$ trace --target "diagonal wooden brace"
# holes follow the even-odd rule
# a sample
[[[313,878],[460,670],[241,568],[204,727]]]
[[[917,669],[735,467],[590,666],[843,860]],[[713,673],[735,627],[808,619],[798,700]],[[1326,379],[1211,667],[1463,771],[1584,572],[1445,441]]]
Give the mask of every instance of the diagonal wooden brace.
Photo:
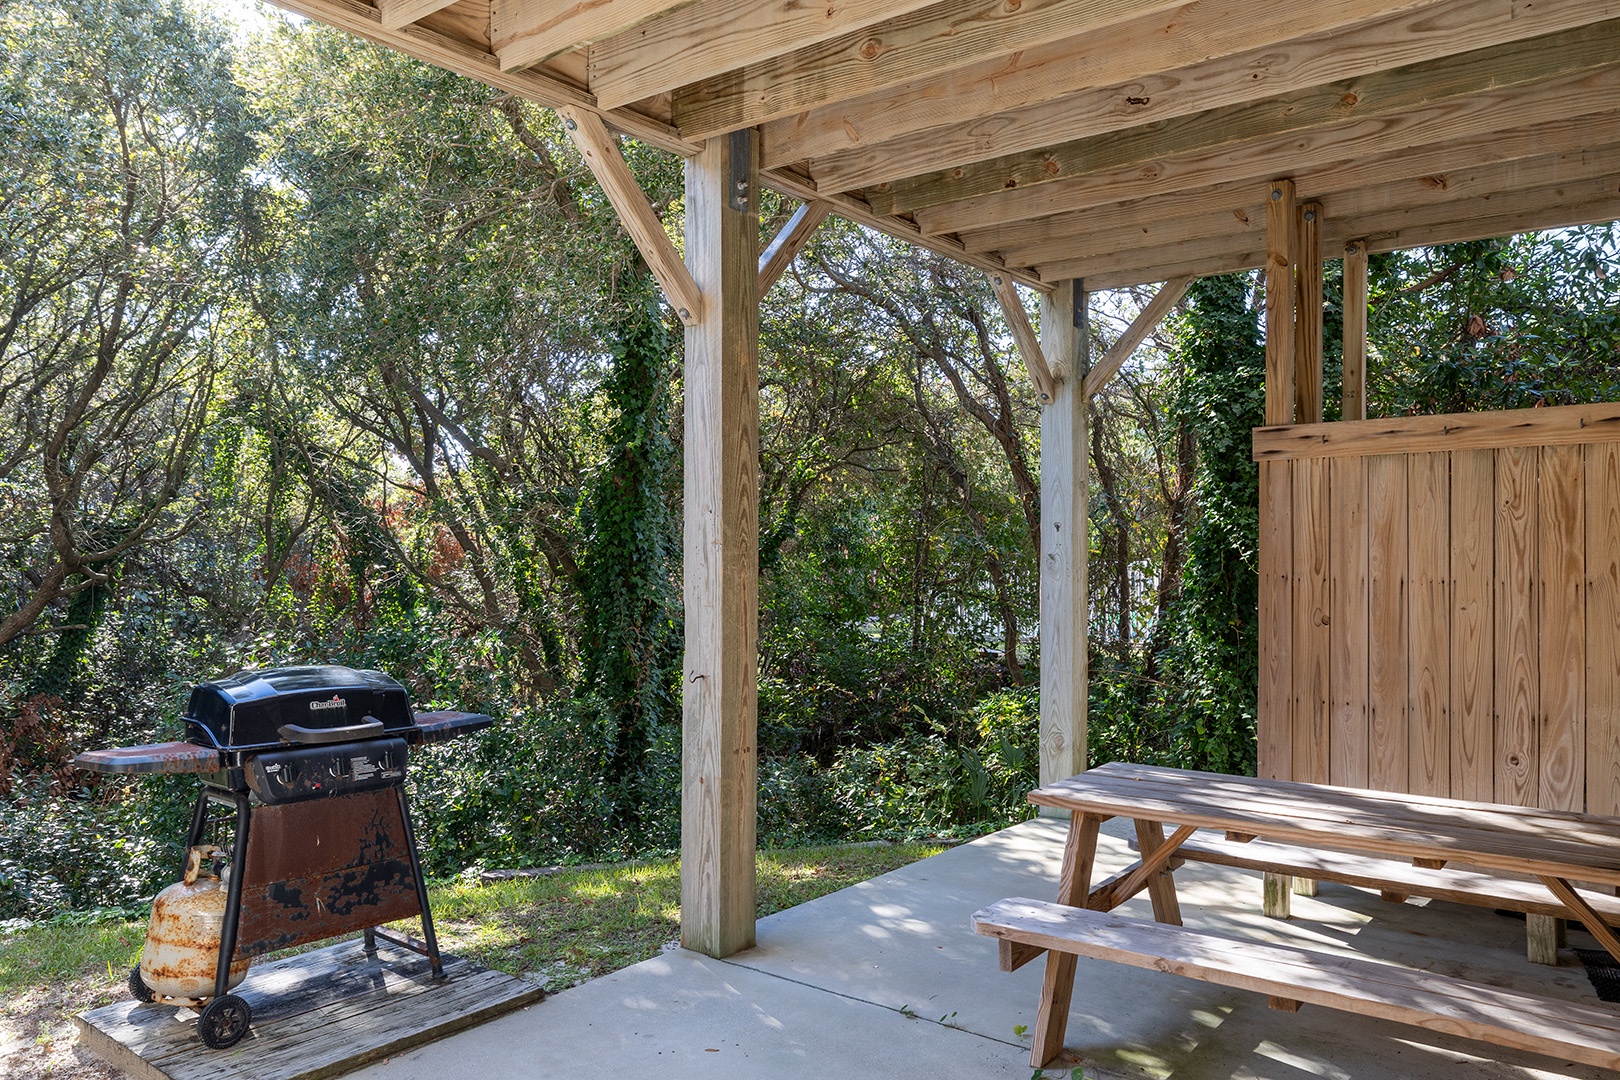
[[[668,299],[683,323],[689,326],[699,323],[703,310],[703,298],[698,286],[624,159],[617,142],[598,115],[583,109],[569,107],[558,110],[564,125]]]
[[[1048,404],[1055,399],[1057,381],[1040,346],[1039,341],[1011,278],[997,274],[989,274],[990,280],[997,299],[1014,338],[1015,343],[1042,404]]]
[[[771,241],[760,257],[758,293],[762,298],[807,244],[819,226],[832,211],[832,203],[821,200],[814,200],[802,204]]]

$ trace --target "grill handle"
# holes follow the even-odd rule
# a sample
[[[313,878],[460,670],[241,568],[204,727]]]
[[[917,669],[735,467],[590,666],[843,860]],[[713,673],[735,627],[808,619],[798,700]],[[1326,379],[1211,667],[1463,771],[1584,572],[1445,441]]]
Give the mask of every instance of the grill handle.
[[[360,724],[331,728],[311,728],[293,724],[286,724],[278,728],[278,734],[285,741],[306,745],[321,745],[379,737],[385,733],[384,722],[367,715]]]

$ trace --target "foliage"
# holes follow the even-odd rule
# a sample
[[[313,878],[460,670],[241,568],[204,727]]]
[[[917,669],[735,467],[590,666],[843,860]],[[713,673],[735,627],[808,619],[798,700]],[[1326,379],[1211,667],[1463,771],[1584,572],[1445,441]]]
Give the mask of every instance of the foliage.
[[[614,725],[602,770],[611,803],[610,817],[615,827],[637,832],[646,805],[654,799],[662,778],[653,772],[650,759],[659,728],[671,722],[679,676],[678,607],[670,570],[677,562],[669,512],[672,447],[668,434],[669,341],[650,275],[645,276],[645,296],[626,301],[612,371],[601,386],[610,416],[606,438],[610,454],[589,480],[580,516],[583,541],[579,564],[583,648],[581,685],[599,696]]]
[[[1195,281],[1181,326],[1186,377],[1179,390],[1179,407],[1199,434],[1199,469],[1193,494],[1197,508],[1178,605],[1163,700],[1172,725],[1170,759],[1181,766],[1252,775],[1255,767],[1255,712],[1258,681],[1258,470],[1250,455],[1251,430],[1263,423],[1265,358],[1246,274]]]
[[[1369,338],[1375,353],[1369,364],[1369,416],[1476,411],[1620,400],[1620,229],[1615,224],[1450,245],[1382,256],[1373,265]]]

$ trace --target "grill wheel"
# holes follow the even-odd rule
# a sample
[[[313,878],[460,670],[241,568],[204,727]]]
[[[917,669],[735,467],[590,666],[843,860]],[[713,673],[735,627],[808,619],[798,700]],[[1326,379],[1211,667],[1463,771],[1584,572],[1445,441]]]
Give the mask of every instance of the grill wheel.
[[[214,1049],[224,1049],[234,1045],[246,1034],[251,1020],[251,1009],[245,1000],[235,995],[227,994],[211,1000],[201,1011],[198,1023],[200,1036],[205,1044]]]

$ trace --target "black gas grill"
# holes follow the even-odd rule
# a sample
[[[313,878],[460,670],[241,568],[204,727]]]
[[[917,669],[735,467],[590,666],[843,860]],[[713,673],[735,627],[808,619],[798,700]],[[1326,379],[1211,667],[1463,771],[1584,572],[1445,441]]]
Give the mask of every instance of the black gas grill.
[[[404,686],[381,672],[321,666],[248,671],[194,688],[184,718],[188,741],[86,752],[75,763],[90,771],[119,774],[191,773],[202,781],[185,848],[211,842],[230,852],[231,865],[213,1001],[226,999],[231,962],[361,929],[371,951],[378,936],[428,957],[434,977],[444,977],[404,788],[409,747],[445,740],[489,726],[490,716],[456,712],[413,713]],[[232,1031],[202,1033],[210,1045],[231,1045],[246,1031],[245,1003],[231,996]],[[394,936],[376,927],[420,914],[424,941]]]

